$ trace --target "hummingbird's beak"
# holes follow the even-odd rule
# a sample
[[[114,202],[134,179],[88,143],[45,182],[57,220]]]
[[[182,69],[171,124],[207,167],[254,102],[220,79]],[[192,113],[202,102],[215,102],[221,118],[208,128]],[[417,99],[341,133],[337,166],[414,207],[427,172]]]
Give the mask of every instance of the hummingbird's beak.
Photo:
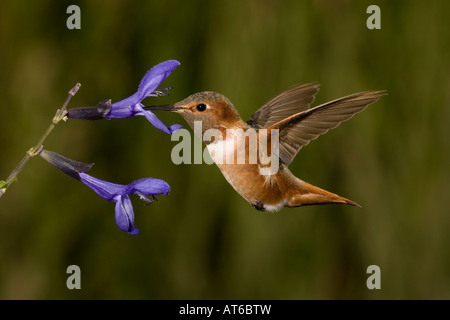
[[[145,111],[146,110],[155,111],[161,111],[159,110],[166,111],[175,111],[183,109],[184,108],[178,107],[176,107],[172,104],[167,104],[165,105],[148,106],[144,106]]]

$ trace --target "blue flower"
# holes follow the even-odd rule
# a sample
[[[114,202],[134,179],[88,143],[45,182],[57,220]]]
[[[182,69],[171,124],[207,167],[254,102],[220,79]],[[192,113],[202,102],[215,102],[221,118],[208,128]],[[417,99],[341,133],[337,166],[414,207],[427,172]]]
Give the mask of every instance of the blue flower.
[[[79,176],[82,182],[88,186],[100,196],[106,200],[116,202],[115,213],[116,222],[119,229],[131,234],[136,234],[140,231],[134,227],[134,213],[130,198],[129,197],[130,194],[137,194],[145,201],[149,203],[154,201],[146,197],[163,194],[166,195],[170,192],[170,186],[165,181],[152,178],[144,178],[127,185],[116,184],[101,180],[84,173],[80,173]]]
[[[134,116],[145,116],[149,122],[157,128],[169,134],[171,134],[183,126],[176,124],[168,127],[150,111],[145,109],[141,101],[150,96],[159,96],[164,94],[161,89],[157,89],[158,87],[180,63],[175,60],[168,60],[155,66],[148,71],[141,81],[137,92],[131,96],[123,100],[110,104],[105,101],[101,103],[96,107],[78,108],[68,110],[67,117],[72,118],[95,120],[103,118],[110,119],[119,119],[128,118]]]
[[[88,186],[100,196],[105,199],[116,203],[115,212],[115,217],[117,225],[120,229],[131,234],[136,234],[140,231],[134,227],[134,213],[129,194],[138,194],[145,202],[149,203],[153,202],[154,196],[162,194],[167,195],[170,190],[170,186],[163,180],[152,178],[146,178],[135,181],[127,185],[122,185],[104,181],[86,174],[85,171],[89,170],[93,164],[87,164],[70,159],[52,151],[45,150],[41,150],[39,155],[48,162],[66,174]],[[153,199],[147,197],[152,195]]]

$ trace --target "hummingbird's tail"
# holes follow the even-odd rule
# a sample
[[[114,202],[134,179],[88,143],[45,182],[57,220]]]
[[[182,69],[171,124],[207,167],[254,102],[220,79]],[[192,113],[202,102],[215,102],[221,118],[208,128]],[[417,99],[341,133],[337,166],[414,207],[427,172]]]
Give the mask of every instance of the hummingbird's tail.
[[[309,205],[328,204],[346,204],[354,206],[361,207],[360,205],[355,202],[332,193],[305,182],[303,182],[297,189],[295,194],[291,198],[288,202],[287,206],[292,207],[296,207]]]

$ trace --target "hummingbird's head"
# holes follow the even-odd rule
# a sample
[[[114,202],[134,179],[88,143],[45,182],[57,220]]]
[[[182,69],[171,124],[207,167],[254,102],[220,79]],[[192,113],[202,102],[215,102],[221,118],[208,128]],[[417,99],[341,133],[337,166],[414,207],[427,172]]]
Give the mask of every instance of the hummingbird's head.
[[[154,106],[146,107],[144,109],[153,110],[165,110],[177,112],[183,117],[192,129],[194,129],[194,121],[201,121],[203,134],[205,130],[212,129],[228,129],[242,127],[244,124],[238,112],[230,101],[226,97],[219,93],[208,91],[204,91],[192,95],[183,100],[171,105]]]

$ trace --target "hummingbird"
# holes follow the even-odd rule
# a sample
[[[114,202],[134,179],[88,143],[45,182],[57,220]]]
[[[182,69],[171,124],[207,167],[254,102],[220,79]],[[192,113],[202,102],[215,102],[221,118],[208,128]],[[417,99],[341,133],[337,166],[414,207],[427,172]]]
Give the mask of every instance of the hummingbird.
[[[307,83],[293,86],[275,96],[254,113],[245,123],[231,101],[222,94],[210,91],[196,93],[174,104],[154,106],[145,106],[147,110],[161,110],[172,111],[180,114],[195,132],[195,121],[201,121],[201,135],[212,128],[222,133],[209,141],[204,141],[212,158],[230,185],[248,202],[257,210],[274,212],[286,207],[295,207],[324,204],[344,204],[361,207],[357,203],[308,183],[298,178],[287,168],[300,150],[310,142],[360,112],[387,93],[383,90],[362,92],[350,95],[310,108],[320,85],[316,83]],[[278,163],[277,170],[272,170],[258,158],[257,162],[233,163],[225,163],[217,160],[217,151],[225,145],[232,145],[224,152],[245,152],[248,156],[251,148],[246,137],[249,130],[256,132],[257,138],[271,140],[273,130],[277,130],[278,137],[276,154]],[[271,143],[265,155],[270,155],[273,148]]]

